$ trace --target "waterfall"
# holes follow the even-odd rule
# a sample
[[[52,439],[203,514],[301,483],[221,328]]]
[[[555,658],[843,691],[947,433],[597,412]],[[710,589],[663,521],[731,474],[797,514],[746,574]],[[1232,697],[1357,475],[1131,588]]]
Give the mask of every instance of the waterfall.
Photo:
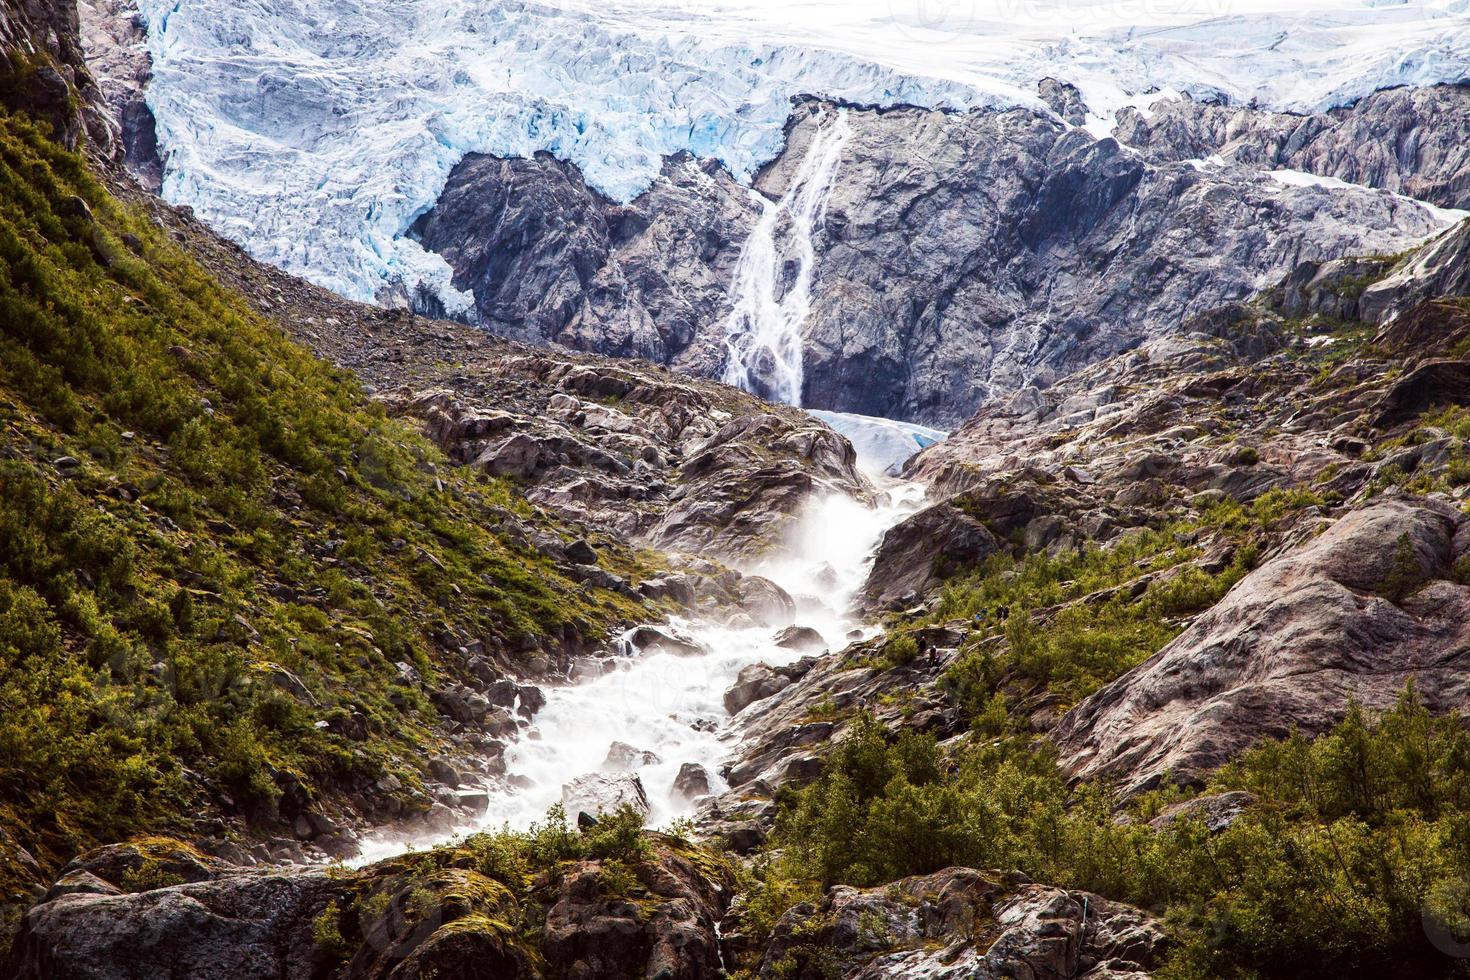
[[[731,284],[732,307],[724,340],[727,352],[723,381],[768,399],[798,406],[801,401],[803,381],[803,350],[801,330],[810,309],[810,291],[815,261],[812,232],[823,216],[844,147],[851,134],[845,110],[838,109],[834,117],[822,121],[787,191],[776,203],[756,193],[763,212],[742,249]],[[794,265],[794,277],[787,286],[786,266]]]

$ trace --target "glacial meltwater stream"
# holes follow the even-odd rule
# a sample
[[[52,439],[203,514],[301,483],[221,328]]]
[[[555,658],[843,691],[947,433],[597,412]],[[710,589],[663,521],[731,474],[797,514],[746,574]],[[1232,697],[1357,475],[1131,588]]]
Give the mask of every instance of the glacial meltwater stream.
[[[580,776],[601,771],[611,746],[618,741],[659,759],[635,768],[650,803],[649,826],[659,826],[693,811],[693,805],[674,793],[674,779],[685,762],[700,764],[710,774],[714,793],[725,788],[718,775],[741,735],[739,719],[728,716],[722,700],[744,666],[756,663],[782,665],[798,659],[804,653],[775,645],[773,627],[737,628],[693,618],[675,618],[667,625],[702,644],[708,652],[697,656],[666,653],[620,655],[609,673],[578,683],[544,687],[546,702],[529,727],[504,753],[508,773],[491,788],[489,808],[478,824],[459,827],[455,835],[502,827],[522,828],[545,817],[548,808],[562,800],[563,785]],[[782,552],[744,571],[765,576],[785,588],[796,600],[796,624],[818,629],[832,651],[844,647],[855,630],[868,637],[875,631],[852,616],[853,599],[864,580],[883,532],[919,506],[924,491],[917,484],[899,483],[882,488],[876,507],[839,495],[811,501]],[[401,852],[407,846],[428,846],[438,840],[390,833],[364,840],[359,862],[365,863]]]
[[[545,703],[504,754],[506,772],[489,787],[490,803],[479,824],[457,828],[459,834],[505,826],[522,829],[545,817],[549,808],[563,801],[563,787],[580,777],[612,770],[636,773],[649,803],[648,823],[655,827],[692,812],[695,803],[675,790],[676,777],[687,763],[701,766],[715,794],[725,789],[719,773],[743,734],[739,716],[730,717],[722,702],[743,668],[756,662],[782,667],[809,652],[776,645],[777,627],[739,627],[700,618],[674,618],[663,626],[703,652],[641,652],[628,642],[602,675],[575,683],[544,686]],[[725,381],[772,400],[800,406],[802,391],[803,327],[809,310],[813,268],[812,234],[820,225],[850,130],[844,109],[825,119],[780,201],[761,199],[764,214],[744,246],[732,281]],[[861,467],[883,485],[874,506],[840,495],[811,500],[782,547],[768,559],[740,570],[772,580],[795,599],[794,625],[816,629],[832,651],[876,631],[853,616],[854,599],[865,580],[884,532],[921,505],[922,486],[890,481],[882,474],[945,433],[889,420],[825,412],[819,418],[853,440]],[[368,862],[435,839],[385,834],[365,842],[360,861]],[[610,763],[609,752],[618,744],[626,757],[621,764]]]

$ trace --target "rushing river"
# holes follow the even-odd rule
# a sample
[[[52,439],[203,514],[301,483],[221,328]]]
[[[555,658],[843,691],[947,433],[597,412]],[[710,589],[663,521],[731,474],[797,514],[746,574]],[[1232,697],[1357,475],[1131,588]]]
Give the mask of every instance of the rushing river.
[[[544,817],[549,807],[561,801],[563,784],[581,775],[601,771],[611,745],[618,741],[655,755],[660,760],[637,768],[651,807],[649,825],[660,826],[694,809],[672,791],[675,778],[684,763],[699,763],[709,772],[715,793],[725,788],[718,774],[741,734],[739,720],[726,714],[722,700],[743,667],[756,663],[779,665],[797,660],[803,653],[774,644],[775,628],[735,628],[691,618],[674,618],[669,625],[707,647],[705,655],[654,654],[619,657],[614,670],[579,683],[545,687],[546,702],[527,731],[506,749],[507,776],[492,790],[489,808],[477,826],[460,827],[458,834],[508,825],[520,829]],[[797,600],[796,624],[817,629],[834,651],[858,635],[871,636],[874,629],[857,621],[850,612],[883,532],[919,506],[923,489],[914,483],[885,486],[875,508],[839,495],[811,502],[781,553],[742,571],[769,577]],[[421,846],[437,842],[386,835],[364,841],[362,863],[399,853],[409,843]]]

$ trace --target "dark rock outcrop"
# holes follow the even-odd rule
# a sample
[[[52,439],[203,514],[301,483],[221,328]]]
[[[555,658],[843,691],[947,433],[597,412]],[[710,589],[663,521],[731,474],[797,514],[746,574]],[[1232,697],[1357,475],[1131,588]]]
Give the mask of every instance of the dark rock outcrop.
[[[973,568],[1001,548],[995,537],[981,521],[952,502],[944,501],[923,509],[884,533],[862,598],[870,609],[883,609],[915,601],[956,571]]]
[[[1364,190],[1282,186],[1252,166],[1202,167],[1156,155],[1154,161],[1034,111],[845,110],[852,131],[812,243],[815,255],[813,301],[805,321],[805,405],[951,423],[994,395],[1046,381],[1176,327],[1181,319],[1248,295],[1305,261],[1400,249],[1440,227],[1423,207]],[[656,360],[690,374],[717,375],[723,368],[733,266],[759,212],[746,192],[718,168],[683,157],[670,159],[652,189],[625,206],[609,202],[588,188],[574,168],[547,158],[508,161],[474,156],[455,169],[439,204],[418,225],[425,245],[445,255],[487,325],[513,336]],[[757,190],[776,200],[788,189],[807,150],[839,107],[810,101],[798,105],[787,127],[787,148],[757,178]],[[1065,116],[1081,111],[1062,85],[1046,90]]]
[[[1459,136],[1470,124],[1470,85],[1437,85],[1419,88],[1399,87],[1376,92],[1347,107],[1312,115],[1265,112],[1251,108],[1181,99],[1156,101],[1147,114],[1133,109],[1122,109],[1114,136],[1156,161],[1178,161],[1218,156],[1228,162],[1266,169],[1293,169],[1395,192],[1449,208],[1470,208],[1470,151]]]

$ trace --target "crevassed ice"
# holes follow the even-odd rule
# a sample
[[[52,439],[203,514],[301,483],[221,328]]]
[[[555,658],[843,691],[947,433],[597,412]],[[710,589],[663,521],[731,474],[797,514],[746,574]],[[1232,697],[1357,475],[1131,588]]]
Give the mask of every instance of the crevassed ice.
[[[1383,86],[1463,79],[1470,71],[1467,0],[1381,4],[1376,0],[779,0],[565,0],[546,4],[509,0],[139,0],[155,70],[148,94],[167,161],[164,192],[258,256],[353,298],[371,300],[386,286],[423,284],[459,313],[470,299],[452,288],[448,266],[403,235],[438,197],[454,164],[470,151],[523,156],[543,149],[580,166],[593,186],[627,201],[656,177],[663,156],[681,150],[721,159],[741,179],[778,151],[791,96],[810,93],[858,103],[940,106],[1035,105],[1035,82],[1048,74],[1079,84],[1100,121],[1153,88],[1225,96],[1307,111],[1345,102]]]

